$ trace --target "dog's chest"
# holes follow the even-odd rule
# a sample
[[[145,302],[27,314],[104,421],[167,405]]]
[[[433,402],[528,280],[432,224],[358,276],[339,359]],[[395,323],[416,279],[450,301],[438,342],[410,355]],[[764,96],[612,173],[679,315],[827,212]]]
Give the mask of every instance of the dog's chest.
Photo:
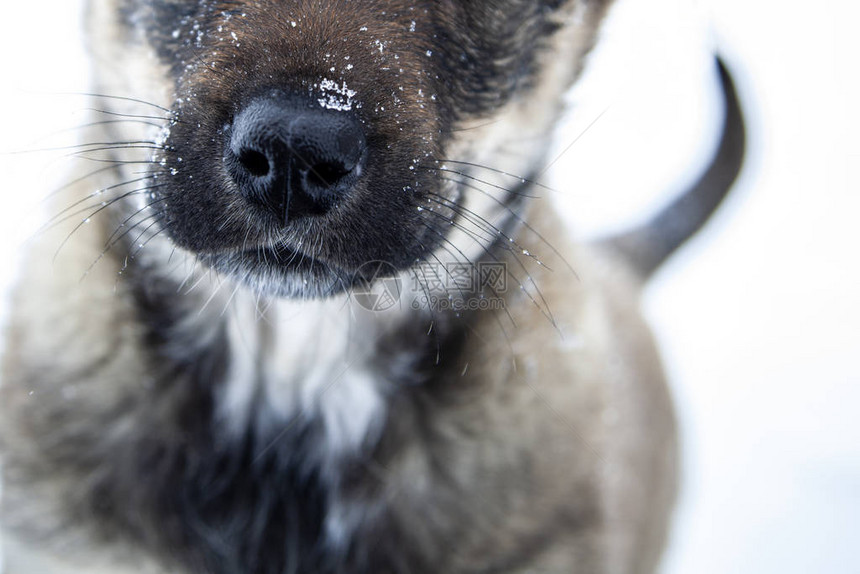
[[[226,379],[219,406],[220,415],[230,424],[241,422],[246,414],[254,413],[256,424],[275,428],[291,421],[316,421],[322,428],[320,451],[322,460],[357,453],[368,438],[372,439],[380,421],[385,417],[381,373],[373,364],[379,353],[375,341],[384,327],[372,321],[362,321],[355,313],[348,299],[342,298],[335,301],[293,303],[279,300],[263,310],[258,302],[240,301],[233,305],[227,326],[231,367]]]
[[[286,449],[297,449],[301,456],[288,456],[298,464],[280,472],[310,476],[325,515],[320,524],[323,547],[341,551],[354,542],[353,537],[381,503],[373,497],[355,496],[355,484],[345,485],[356,478],[356,461],[370,461],[388,422],[390,400],[416,381],[418,367],[427,351],[429,338],[414,339],[408,335],[418,327],[395,313],[373,313],[356,304],[351,298],[301,302],[277,301],[264,308],[258,301],[240,296],[234,299],[225,315],[230,367],[214,398],[216,427],[237,439],[251,433],[259,437],[255,457],[260,460]]]

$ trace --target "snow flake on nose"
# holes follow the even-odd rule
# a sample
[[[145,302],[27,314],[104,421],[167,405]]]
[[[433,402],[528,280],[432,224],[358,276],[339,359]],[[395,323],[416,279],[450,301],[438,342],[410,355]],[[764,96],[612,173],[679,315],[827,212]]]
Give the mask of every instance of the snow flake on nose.
[[[339,85],[336,81],[328,79],[323,79],[317,87],[322,92],[322,97],[317,100],[322,107],[330,110],[343,111],[349,111],[353,109],[353,99],[358,93],[354,90],[349,89],[345,81]]]

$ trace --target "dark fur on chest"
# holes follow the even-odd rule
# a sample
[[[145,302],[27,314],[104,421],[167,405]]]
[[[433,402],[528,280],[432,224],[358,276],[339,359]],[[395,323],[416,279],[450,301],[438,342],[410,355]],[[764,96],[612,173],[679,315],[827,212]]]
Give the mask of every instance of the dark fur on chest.
[[[319,421],[302,412],[266,431],[253,423],[259,413],[251,413],[251,423],[241,436],[227,436],[215,413],[215,397],[223,384],[230,354],[223,331],[218,329],[206,346],[195,352],[188,333],[177,327],[189,312],[194,313],[176,293],[176,285],[144,275],[130,278],[153,372],[152,404],[136,404],[137,431],[112,452],[105,453],[99,469],[84,471],[96,477],[80,510],[95,513],[108,537],[122,531],[124,537],[149,547],[194,571],[222,574],[344,573],[359,574],[432,572],[434,560],[412,541],[408,526],[384,515],[365,525],[344,548],[327,547],[322,525],[334,496],[372,501],[380,496],[383,484],[372,468],[385,466],[403,444],[396,422],[370,452],[342,460],[338,480],[322,480],[314,450],[322,448]],[[446,382],[458,362],[458,350],[462,345],[463,329],[434,325],[439,334],[428,339],[424,325],[415,325],[378,342],[388,353],[380,354],[374,368],[390,388],[389,396],[401,414],[409,412],[411,434],[450,391]],[[402,351],[411,358],[409,365],[392,359]],[[168,405],[158,403],[166,396],[171,396]],[[261,380],[247,382],[262,386]]]

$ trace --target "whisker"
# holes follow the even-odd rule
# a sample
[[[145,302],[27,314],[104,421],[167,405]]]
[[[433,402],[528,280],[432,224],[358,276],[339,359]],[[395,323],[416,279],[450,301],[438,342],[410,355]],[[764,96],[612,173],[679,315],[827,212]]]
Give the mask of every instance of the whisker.
[[[504,249],[511,250],[510,245],[514,245],[524,255],[532,259],[539,265],[547,268],[552,271],[538,256],[522,246],[515,240],[493,224],[473,211],[456,202],[434,193],[428,193],[428,200],[432,201],[438,205],[449,208],[489,236],[489,239],[494,240],[500,237],[507,240],[508,245],[504,245]]]
[[[80,150],[68,154],[63,157],[76,157],[84,159],[105,159],[103,158],[93,158],[83,154],[120,150],[139,150],[137,149],[155,151],[168,151],[170,150],[156,144],[150,144],[148,145],[117,145],[105,146],[97,148]]]
[[[76,225],[74,229],[66,236],[57,249],[52,260],[55,262],[59,254],[62,249],[72,236],[82,227],[88,223],[94,217],[115,203],[133,195],[141,193],[148,190],[133,190],[122,195],[101,206],[93,212],[86,218]]]
[[[44,233],[81,214],[93,211],[86,217],[82,223],[87,223],[86,219],[90,219],[99,213],[104,209],[117,202],[132,196],[132,195],[145,193],[163,186],[164,184],[148,186],[130,191],[120,196],[113,198],[106,202],[99,202],[95,204],[91,204],[66,215],[60,218],[56,216],[39,229],[35,234]]]
[[[420,261],[428,265],[417,265],[424,279],[423,284],[418,276],[414,265],[411,269],[424,294],[431,321],[427,336],[433,335],[436,348],[436,356],[435,365],[440,364],[442,351],[441,340],[438,331],[433,329],[438,322],[438,318],[437,311],[433,303],[433,298],[426,272],[426,267],[430,266],[439,285],[441,285],[448,301],[452,299],[450,292],[444,280],[437,270],[431,265],[427,258],[422,256]],[[427,249],[414,233],[412,235],[413,239],[417,242],[424,252],[429,254],[444,270],[450,278],[452,276],[444,264],[434,252]],[[439,232],[422,219],[422,223],[430,230],[439,233]],[[443,247],[452,257],[456,261],[457,257],[444,246]],[[465,300],[465,295],[460,288],[461,295]]]
[[[524,184],[527,183],[554,193],[560,193],[560,191],[556,189],[529,178],[519,176],[493,167],[470,162],[447,159],[440,159],[439,162],[466,166],[484,170],[518,180],[519,182]],[[451,170],[444,170],[444,168],[439,168],[445,171],[453,171]],[[464,175],[459,173],[458,173],[458,175]]]
[[[44,153],[58,151],[65,151],[78,149],[80,153],[91,151],[97,151],[111,149],[138,149],[138,146],[148,145],[157,146],[156,142],[152,142],[147,140],[141,140],[137,141],[101,142],[84,143],[53,147],[22,150],[16,150],[8,153],[8,155],[18,155]],[[88,148],[95,146],[101,146],[92,150],[80,148]]]
[[[458,252],[464,263],[468,264],[472,269],[476,268],[475,263],[468,258],[462,250],[458,247],[441,231],[422,218],[422,223],[432,232],[438,235],[442,241],[440,247],[450,254],[455,262],[461,262],[451,250],[451,248]],[[449,277],[453,277],[448,269],[435,254],[431,252],[431,254],[444,269]],[[494,296],[501,299],[500,295],[493,285],[487,285]],[[516,322],[505,305],[505,312],[513,325],[516,326]],[[446,285],[444,290],[449,299],[452,299]],[[440,214],[434,214],[443,218],[447,222],[451,221]],[[466,300],[466,295],[460,287],[460,293]],[[480,285],[480,293],[483,293],[484,285]],[[441,280],[437,273],[437,279]]]
[[[78,125],[55,130],[37,139],[34,143],[52,139],[52,138],[73,132],[81,132],[96,127],[117,124],[135,124],[148,126],[160,129],[164,127],[164,122],[157,123],[153,121],[143,120],[139,120],[131,118],[122,119],[93,121]],[[25,149],[23,153],[29,153]],[[44,151],[40,149],[33,151]]]
[[[104,158],[96,158],[75,154],[71,154],[67,157],[75,157],[75,158],[96,163],[104,163],[109,164],[113,167],[125,165],[159,165],[157,162],[151,159],[143,160],[116,160]]]
[[[202,284],[203,281],[211,276],[209,272],[205,272],[200,274],[200,276],[195,283],[190,286],[182,295],[189,295]],[[192,275],[189,279],[194,276],[192,270]],[[183,286],[185,283],[183,281]]]
[[[105,246],[98,256],[88,267],[80,280],[84,280],[95,267],[107,254],[112,248],[130,233],[138,227],[153,218],[162,215],[160,214],[155,214],[142,219],[133,225],[128,227],[115,241],[110,241],[106,242]],[[134,213],[132,217],[137,216],[152,205],[152,203]],[[126,269],[128,264],[128,255],[122,269]],[[118,232],[115,230],[114,235]]]
[[[427,336],[433,335],[436,349],[436,364],[438,365],[441,359],[441,340],[438,332],[432,328],[438,322],[436,310],[432,302],[432,295],[430,291],[424,266],[420,265],[419,267],[424,278],[424,282],[422,283],[415,269],[411,269],[418,285],[419,285],[423,292],[425,297],[430,315],[430,327]],[[429,261],[423,256],[420,260],[429,265]],[[441,281],[441,278],[438,273],[434,271],[437,279]]]
[[[212,291],[210,295],[206,300],[201,307],[198,312],[198,317],[202,315],[205,310],[209,305],[216,297],[220,292],[224,284],[220,276],[216,274],[215,279],[216,287]]]
[[[444,233],[422,218],[421,223],[428,229],[440,237],[443,242],[440,246],[443,249],[450,255],[455,263],[464,263],[474,267],[474,264],[465,254],[446,238]],[[427,251],[444,271],[448,278],[453,279],[453,276],[448,268],[433,251]],[[446,296],[451,299],[451,294],[442,276],[434,269],[434,274],[442,288]],[[463,288],[458,286],[457,288],[461,296],[465,298],[467,296]],[[462,260],[458,259],[458,256],[450,249],[452,248],[457,251]],[[423,257],[424,261],[426,261],[426,257]]]
[[[476,228],[474,231],[460,226],[457,222],[455,218],[448,218],[442,215],[450,224],[463,231],[469,233],[472,238],[479,240],[485,240],[492,243],[496,241],[499,236],[491,230],[479,225],[473,221],[467,220],[468,222],[473,224]],[[466,219],[466,215],[456,209],[456,206],[447,204],[439,200],[435,194],[427,194],[427,201],[452,211],[454,216],[462,216],[463,219]],[[436,215],[441,215],[433,209],[429,210]]]
[[[57,134],[72,131],[77,131],[99,126],[131,123],[150,126],[156,128],[162,128],[166,124],[141,119],[125,118],[126,119],[106,120],[94,121],[83,124],[56,132]]]
[[[560,152],[557,157],[553,159],[550,163],[546,165],[539,175],[539,176],[544,174],[548,171],[583,137],[591,130],[594,126],[609,110],[611,105],[605,108],[582,132],[575,137],[575,139]]]
[[[61,192],[85,180],[95,176],[101,173],[109,171],[116,168],[113,166],[104,166],[75,179],[65,184],[50,192],[42,201],[46,201]]]
[[[485,123],[473,126],[460,128],[456,128],[448,130],[449,133],[453,133],[470,131],[479,129],[493,125],[497,124],[502,120],[494,120],[486,122]]]
[[[462,172],[442,167],[433,167],[417,166],[420,168],[430,171],[451,173],[470,180],[504,192],[507,194],[534,199],[540,199],[540,196],[536,196],[519,191],[515,189],[502,186],[483,180],[475,176]]]
[[[231,307],[231,304],[244,282],[246,284],[252,272],[247,271],[242,279],[234,280],[234,286],[229,297],[228,297],[220,314],[219,317],[223,318]],[[246,341],[245,343],[244,334],[240,329],[240,336],[246,347],[246,348],[250,348]],[[232,307],[235,310],[235,307]]]
[[[72,209],[84,202],[104,194],[115,189],[153,179],[153,175],[147,176],[113,185],[100,189],[73,203],[56,214],[46,223],[46,226],[50,226],[56,219],[62,216]]]
[[[521,280],[513,273],[509,269],[505,272],[516,282],[520,289],[530,300],[535,306],[550,322],[554,327],[558,328],[557,323],[553,316],[547,301],[531,275],[520,260],[516,252],[512,252],[513,258],[526,274],[528,280],[534,288],[540,302],[532,295]],[[473,240],[483,251],[497,263],[503,263],[474,233],[458,224],[453,220],[445,217],[445,216],[434,211],[428,212],[457,227]],[[450,242],[446,237],[444,240]]]
[[[474,265],[464,253],[439,230],[432,226],[427,221],[422,222],[432,231],[438,234],[442,241],[441,247],[453,257],[454,261],[458,261],[456,254],[455,256],[448,246],[459,252],[468,263],[474,270]],[[494,319],[498,324],[507,343],[511,345],[509,337],[501,318],[497,314],[493,314]],[[479,294],[483,295],[484,288],[488,287],[493,296],[504,301],[500,294],[493,285],[485,285],[481,282]],[[517,324],[506,304],[503,304],[504,311],[508,319],[513,326],[517,329]],[[449,278],[451,275],[445,266],[434,253],[430,253],[443,268],[445,268]],[[470,331],[483,340],[479,333],[472,328],[468,323],[464,323]],[[450,295],[446,286],[445,291],[450,301]],[[438,273],[434,273],[441,282]]]
[[[152,208],[152,206],[165,201],[168,198],[160,198],[152,201],[139,209],[120,223],[105,243],[105,249],[103,253],[105,253],[113,247],[117,243],[123,239],[132,229],[141,223],[139,222],[133,226],[127,227],[132,220],[147,210]],[[118,236],[117,235],[121,228],[126,230]]]
[[[154,234],[142,243],[139,242],[153,227],[163,221],[164,214],[160,212],[144,219],[143,221],[154,219],[135,239],[132,243],[133,245],[137,245],[134,252],[130,253],[130,259],[135,260],[142,250],[156,237],[161,234],[160,232]]]
[[[118,274],[121,275],[127,270],[130,263],[135,260],[135,259],[142,249],[153,239],[161,234],[164,230],[158,230],[143,243],[140,243],[138,248],[124,258],[124,262]],[[139,243],[141,238],[153,227],[162,221],[163,213],[157,213],[142,220],[136,225],[142,225],[145,221],[153,220],[135,239],[131,244],[134,245]]]
[[[530,224],[515,210],[492,194],[473,184],[448,178],[442,178],[443,180],[454,182],[476,191],[484,195],[506,210],[513,217],[525,227],[530,232],[534,235],[557,256],[578,280],[581,279],[572,265],[561,252]]]
[[[97,93],[79,92],[61,92],[55,94],[59,96],[75,96],[101,98],[136,103],[156,108],[167,113],[173,113],[172,110],[151,102],[133,97],[113,95]]]
[[[169,117],[138,114],[131,114],[96,108],[84,108],[88,111],[115,117],[135,119],[154,120],[163,122],[178,123],[183,123],[178,117],[174,116]]]
[[[199,256],[195,256],[193,261],[188,272],[183,280],[178,284],[176,293],[178,294],[181,293],[184,288],[191,280],[199,269],[200,263]]]

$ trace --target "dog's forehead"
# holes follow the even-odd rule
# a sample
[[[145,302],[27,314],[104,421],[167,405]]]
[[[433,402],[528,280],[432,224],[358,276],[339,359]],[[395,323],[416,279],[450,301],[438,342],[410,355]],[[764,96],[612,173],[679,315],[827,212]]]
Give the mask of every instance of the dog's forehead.
[[[223,31],[231,18],[253,23],[260,32],[282,37],[291,33],[308,38],[325,35],[327,41],[358,39],[367,31],[390,34],[405,26],[412,33],[426,33],[436,42],[453,41],[471,49],[484,48],[499,49],[497,45],[521,43],[528,36],[521,32],[544,32],[552,27],[553,14],[560,12],[563,6],[586,4],[586,0],[496,0],[491,2],[472,0],[260,0],[252,1],[196,0],[115,0],[125,24],[141,29],[165,49],[178,51],[183,47],[200,47],[211,34]],[[535,24],[543,24],[542,29],[533,29]]]
[[[266,10],[298,10],[325,16],[335,16],[355,14],[359,10],[366,9],[381,15],[393,16],[414,13],[419,15],[433,9],[450,12],[460,12],[484,18],[519,10],[525,7],[533,7],[543,10],[554,10],[575,0],[370,0],[260,0],[252,2],[245,0],[119,0],[122,10],[134,10],[145,6],[175,17],[181,17],[210,10],[225,11],[241,11],[259,8]]]
[[[402,77],[408,86],[437,82],[436,92],[449,94],[448,103],[465,115],[480,114],[508,100],[517,91],[533,84],[532,79],[548,62],[537,60],[559,28],[581,26],[582,14],[598,14],[606,0],[296,0],[219,1],[215,0],[115,0],[123,24],[134,31],[130,37],[144,38],[179,83],[188,77],[188,70],[204,65],[241,71],[250,83],[266,84],[265,74],[291,88],[310,86],[326,78],[341,82],[348,75],[371,84],[382,82],[388,90],[392,78]],[[578,55],[570,51],[566,55],[553,47],[556,56],[575,69]],[[581,31],[589,37],[590,22]]]

